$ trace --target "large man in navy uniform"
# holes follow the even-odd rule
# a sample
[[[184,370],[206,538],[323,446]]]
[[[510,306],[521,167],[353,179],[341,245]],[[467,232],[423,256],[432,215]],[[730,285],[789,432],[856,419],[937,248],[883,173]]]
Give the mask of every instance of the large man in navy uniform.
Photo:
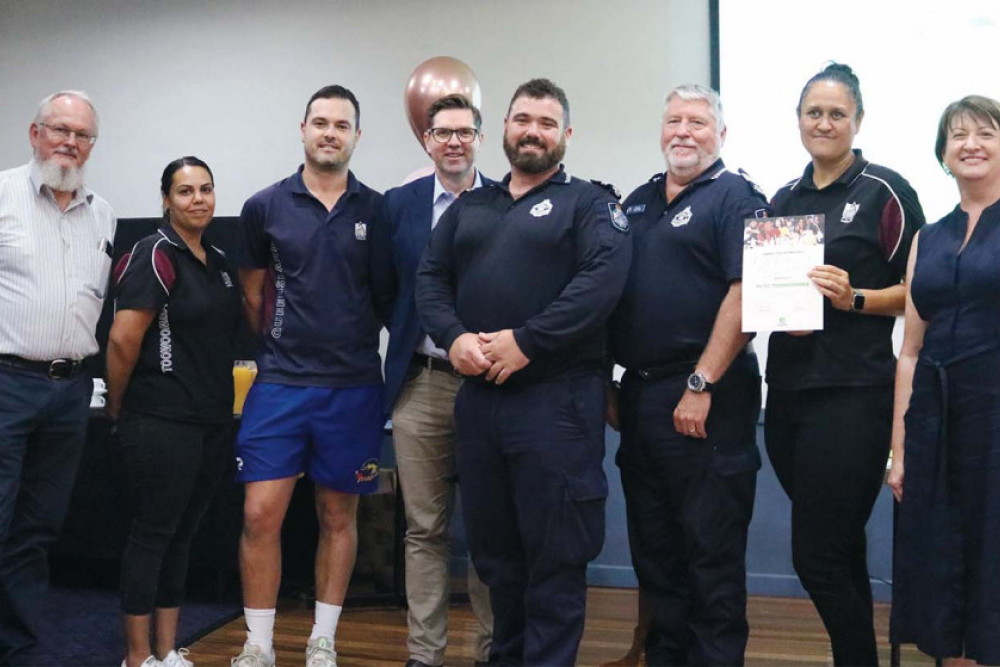
[[[396,295],[385,367],[385,404],[392,412],[394,446],[407,523],[405,542],[406,587],[408,607],[408,667],[438,667],[444,663],[449,601],[449,526],[454,506],[456,477],[453,408],[461,377],[448,361],[448,353],[434,345],[418,321],[414,294],[418,262],[440,217],[462,192],[493,184],[475,169],[475,159],[482,140],[480,111],[462,95],[449,95],[432,104],[428,112],[429,129],[424,133],[424,145],[434,164],[434,174],[386,192],[382,230],[391,236]],[[488,662],[493,622],[488,590],[470,565],[467,588],[477,622],[477,662]]]
[[[569,106],[564,91],[550,81],[538,78],[521,85],[513,95],[504,124],[503,145],[512,169],[503,182],[466,193],[442,215],[417,274],[417,306],[422,322],[436,344],[449,352],[450,361],[467,379],[458,392],[455,406],[456,448],[464,514],[472,557],[480,576],[489,586],[494,617],[493,664],[574,665],[584,622],[587,564],[603,547],[606,480],[603,472],[604,430],[603,362],[606,320],[620,296],[631,255],[627,222],[614,196],[605,189],[571,177],[560,164],[570,135]]]
[[[754,437],[760,402],[760,379],[755,356],[747,348],[749,337],[741,332],[741,280],[744,219],[766,216],[770,210],[761,192],[741,174],[730,172],[719,157],[726,132],[718,93],[702,86],[684,85],[668,93],[660,143],[668,168],[627,197],[624,207],[633,228],[634,258],[622,299],[611,320],[611,348],[615,361],[625,367],[620,399],[621,448],[619,458],[627,509],[632,557],[640,586],[650,603],[651,621],[646,647],[648,665],[742,665],[748,630],[746,618],[745,550],[760,460]]]

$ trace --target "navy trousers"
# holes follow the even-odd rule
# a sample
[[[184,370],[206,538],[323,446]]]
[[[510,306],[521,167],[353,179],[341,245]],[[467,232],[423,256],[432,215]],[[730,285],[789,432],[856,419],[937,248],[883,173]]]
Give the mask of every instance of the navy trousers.
[[[749,629],[746,617],[746,576],[745,561],[748,529],[752,514],[760,457],[754,437],[760,405],[760,387],[755,358],[748,354],[737,359],[714,391],[706,427],[708,440],[695,439],[675,432],[672,413],[685,390],[687,374],[647,382],[631,372],[625,375],[620,398],[622,445],[618,457],[626,503],[632,560],[641,589],[649,601],[651,617],[645,655],[649,665],[742,665]]]
[[[456,398],[456,451],[463,511],[471,556],[481,579],[489,586],[494,619],[491,665],[574,665],[584,626],[587,564],[601,552],[604,536],[604,512],[607,484],[602,465],[604,452],[604,407],[603,378],[596,372],[513,388],[465,382]]]
[[[53,380],[42,374],[0,366],[0,665],[13,664],[15,654],[35,643],[34,633],[48,586],[48,550],[56,540],[67,510],[77,468],[85,441],[92,381],[86,373],[69,380]]]

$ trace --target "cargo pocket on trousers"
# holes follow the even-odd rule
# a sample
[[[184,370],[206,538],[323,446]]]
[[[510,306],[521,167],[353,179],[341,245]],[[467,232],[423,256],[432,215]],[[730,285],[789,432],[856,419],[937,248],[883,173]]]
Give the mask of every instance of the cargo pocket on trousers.
[[[598,556],[603,547],[605,531],[605,502],[608,491],[607,481],[602,468],[599,468],[576,475],[564,475],[565,490],[562,511],[563,518],[558,527],[559,534],[553,536],[562,553],[564,562],[577,565],[586,564]]]

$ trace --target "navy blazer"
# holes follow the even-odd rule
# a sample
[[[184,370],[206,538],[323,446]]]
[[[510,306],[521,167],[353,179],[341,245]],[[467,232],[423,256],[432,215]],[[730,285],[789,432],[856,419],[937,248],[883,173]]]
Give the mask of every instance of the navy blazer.
[[[390,414],[401,390],[408,369],[418,345],[426,334],[417,315],[414,295],[416,273],[420,259],[430,239],[435,175],[432,174],[385,192],[382,225],[391,245],[393,269],[395,273],[396,297],[389,332],[389,340],[385,363],[385,408]],[[494,182],[479,173],[483,187]]]

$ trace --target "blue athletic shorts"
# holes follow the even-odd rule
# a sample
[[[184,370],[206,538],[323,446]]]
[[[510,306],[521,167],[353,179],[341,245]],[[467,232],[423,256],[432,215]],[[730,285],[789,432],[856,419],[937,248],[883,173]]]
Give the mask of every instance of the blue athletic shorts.
[[[296,386],[268,383],[254,383],[247,398],[235,447],[238,481],[246,482],[281,479],[305,473],[316,483],[339,492],[362,494],[375,492],[378,483],[380,450],[383,436],[384,417],[382,384],[345,388]]]

